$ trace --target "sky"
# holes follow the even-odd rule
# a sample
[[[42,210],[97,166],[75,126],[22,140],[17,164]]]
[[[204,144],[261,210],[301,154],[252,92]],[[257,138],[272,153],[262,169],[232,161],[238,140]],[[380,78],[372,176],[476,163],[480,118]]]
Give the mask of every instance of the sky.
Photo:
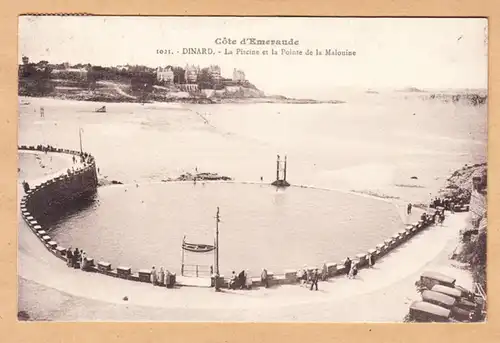
[[[47,60],[52,63],[87,63],[104,66],[131,64],[156,66],[196,64],[202,67],[217,63],[221,67],[223,76],[231,78],[233,68],[242,69],[250,81],[268,94],[316,96],[338,87],[361,87],[366,89],[415,87],[420,88],[487,88],[487,19],[473,18],[341,18],[213,17],[43,17],[25,16],[19,18],[19,63],[24,55],[32,61]],[[274,40],[298,40],[299,44],[285,48],[302,51],[331,49],[355,51],[357,56],[237,55],[225,55],[223,50],[249,49],[262,51],[274,48],[280,51],[282,47],[239,45],[240,40],[249,37]],[[183,48],[214,48],[215,55],[182,55]],[[216,38],[236,40],[237,45],[216,45]],[[159,49],[172,50],[173,55],[157,54]]]

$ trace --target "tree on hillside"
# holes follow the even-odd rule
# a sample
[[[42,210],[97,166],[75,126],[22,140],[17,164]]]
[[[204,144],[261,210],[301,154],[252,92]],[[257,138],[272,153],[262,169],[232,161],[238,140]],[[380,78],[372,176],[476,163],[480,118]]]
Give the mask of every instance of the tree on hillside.
[[[199,89],[212,89],[214,85],[213,79],[210,72],[208,68],[203,68],[198,75],[197,82],[198,80],[198,85]]]
[[[175,67],[173,68],[174,76],[174,80],[173,80],[175,84],[181,84],[185,83],[185,70],[181,67]]]

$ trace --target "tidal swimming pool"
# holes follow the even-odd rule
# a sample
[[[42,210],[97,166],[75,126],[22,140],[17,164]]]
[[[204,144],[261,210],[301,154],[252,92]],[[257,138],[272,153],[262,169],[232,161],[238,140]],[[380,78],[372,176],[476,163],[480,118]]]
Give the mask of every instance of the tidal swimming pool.
[[[396,206],[388,202],[341,192],[294,187],[278,190],[273,186],[253,184],[221,183],[198,183],[160,183],[107,186],[99,189],[96,202],[90,207],[69,216],[54,225],[51,234],[57,242],[63,246],[83,249],[97,261],[104,260],[112,263],[112,267],[129,266],[134,270],[162,266],[179,274],[181,269],[182,251],[181,247],[184,235],[187,242],[214,244],[215,222],[216,207],[220,208],[221,221],[219,225],[220,267],[222,275],[229,275],[232,270],[239,271],[247,268],[256,277],[264,267],[277,274],[286,269],[297,269],[305,265],[320,266],[324,262],[338,262],[345,257],[366,251],[404,227]],[[185,252],[184,259],[186,264],[213,265],[214,260],[213,253],[201,253]]]

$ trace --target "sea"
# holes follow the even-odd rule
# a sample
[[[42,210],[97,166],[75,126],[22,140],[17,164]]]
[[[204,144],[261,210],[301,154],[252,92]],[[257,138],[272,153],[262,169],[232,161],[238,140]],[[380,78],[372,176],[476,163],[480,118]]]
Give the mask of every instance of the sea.
[[[277,274],[305,266],[320,266],[325,262],[337,262],[346,257],[365,252],[416,219],[405,215],[406,203],[425,204],[439,191],[453,171],[467,164],[485,162],[487,158],[487,107],[422,99],[420,92],[357,92],[331,95],[344,103],[295,104],[269,103],[183,104],[175,103],[102,103],[44,98],[19,97],[19,144],[32,145],[45,144],[77,150],[81,147],[95,156],[101,179],[121,181],[123,185],[100,186],[94,204],[65,217],[53,224],[50,234],[61,245],[81,248],[96,259],[110,262],[114,266],[131,266],[134,270],[162,266],[180,275],[183,263],[185,275],[204,274],[214,263],[214,254],[182,251],[182,242],[213,244],[215,235],[215,214],[218,207],[221,219],[219,226],[220,268],[223,275],[246,270],[257,277],[263,267]],[[197,170],[232,177],[232,182],[166,182],[188,172],[193,173]],[[287,157],[287,179],[293,187],[278,189],[269,185],[276,177],[276,156]],[[100,106],[106,106],[106,113],[95,113]],[[40,117],[40,107],[44,107],[44,116]]]

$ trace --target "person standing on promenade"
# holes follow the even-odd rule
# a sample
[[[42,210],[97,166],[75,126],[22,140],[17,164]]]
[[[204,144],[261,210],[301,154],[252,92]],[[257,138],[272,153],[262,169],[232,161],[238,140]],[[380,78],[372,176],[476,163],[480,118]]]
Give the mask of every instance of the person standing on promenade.
[[[75,248],[75,250],[73,254],[72,263],[72,267],[76,269],[77,268],[78,268],[79,261],[80,257],[80,253],[78,248]]]
[[[73,267],[73,254],[72,249],[70,246],[67,250],[66,254],[67,258],[67,266],[69,267]]]
[[[412,205],[410,202],[407,206],[407,214],[410,215],[412,211]]]
[[[269,288],[268,275],[267,271],[264,267],[262,270],[261,277],[261,281],[265,288]]]
[[[349,277],[350,269],[351,271],[352,262],[349,257],[347,257],[344,263],[345,270],[346,272],[346,276]]]
[[[240,289],[244,289],[246,285],[246,279],[245,270],[243,270],[239,273],[238,278],[238,280]]]
[[[236,285],[237,277],[234,270],[233,272],[232,270],[232,273],[229,283],[228,282],[229,289],[236,289]]]
[[[310,289],[312,292],[314,285],[315,287],[317,292],[318,288],[319,274],[319,272],[317,268],[311,273],[311,285]]]
[[[155,266],[153,266],[151,270],[151,284],[152,282],[153,286],[156,286],[157,285],[158,279],[157,272]]]
[[[166,285],[165,279],[165,275],[164,268],[162,267],[160,267],[158,283],[161,285],[165,284]]]
[[[245,287],[248,291],[249,290],[252,288],[252,278],[251,278],[248,270],[246,270],[245,273],[245,280],[246,282]]]
[[[350,277],[352,279],[354,279],[356,276],[358,272],[358,270],[357,263],[353,263],[351,268]]]
[[[444,212],[444,211],[440,213],[439,220],[440,225],[442,226],[445,219]]]
[[[369,268],[372,268],[374,264],[374,259],[372,254],[370,252],[367,257],[368,263]]]
[[[328,268],[326,262],[324,262],[322,269],[322,278],[321,276],[322,281],[326,281],[328,278]]]

